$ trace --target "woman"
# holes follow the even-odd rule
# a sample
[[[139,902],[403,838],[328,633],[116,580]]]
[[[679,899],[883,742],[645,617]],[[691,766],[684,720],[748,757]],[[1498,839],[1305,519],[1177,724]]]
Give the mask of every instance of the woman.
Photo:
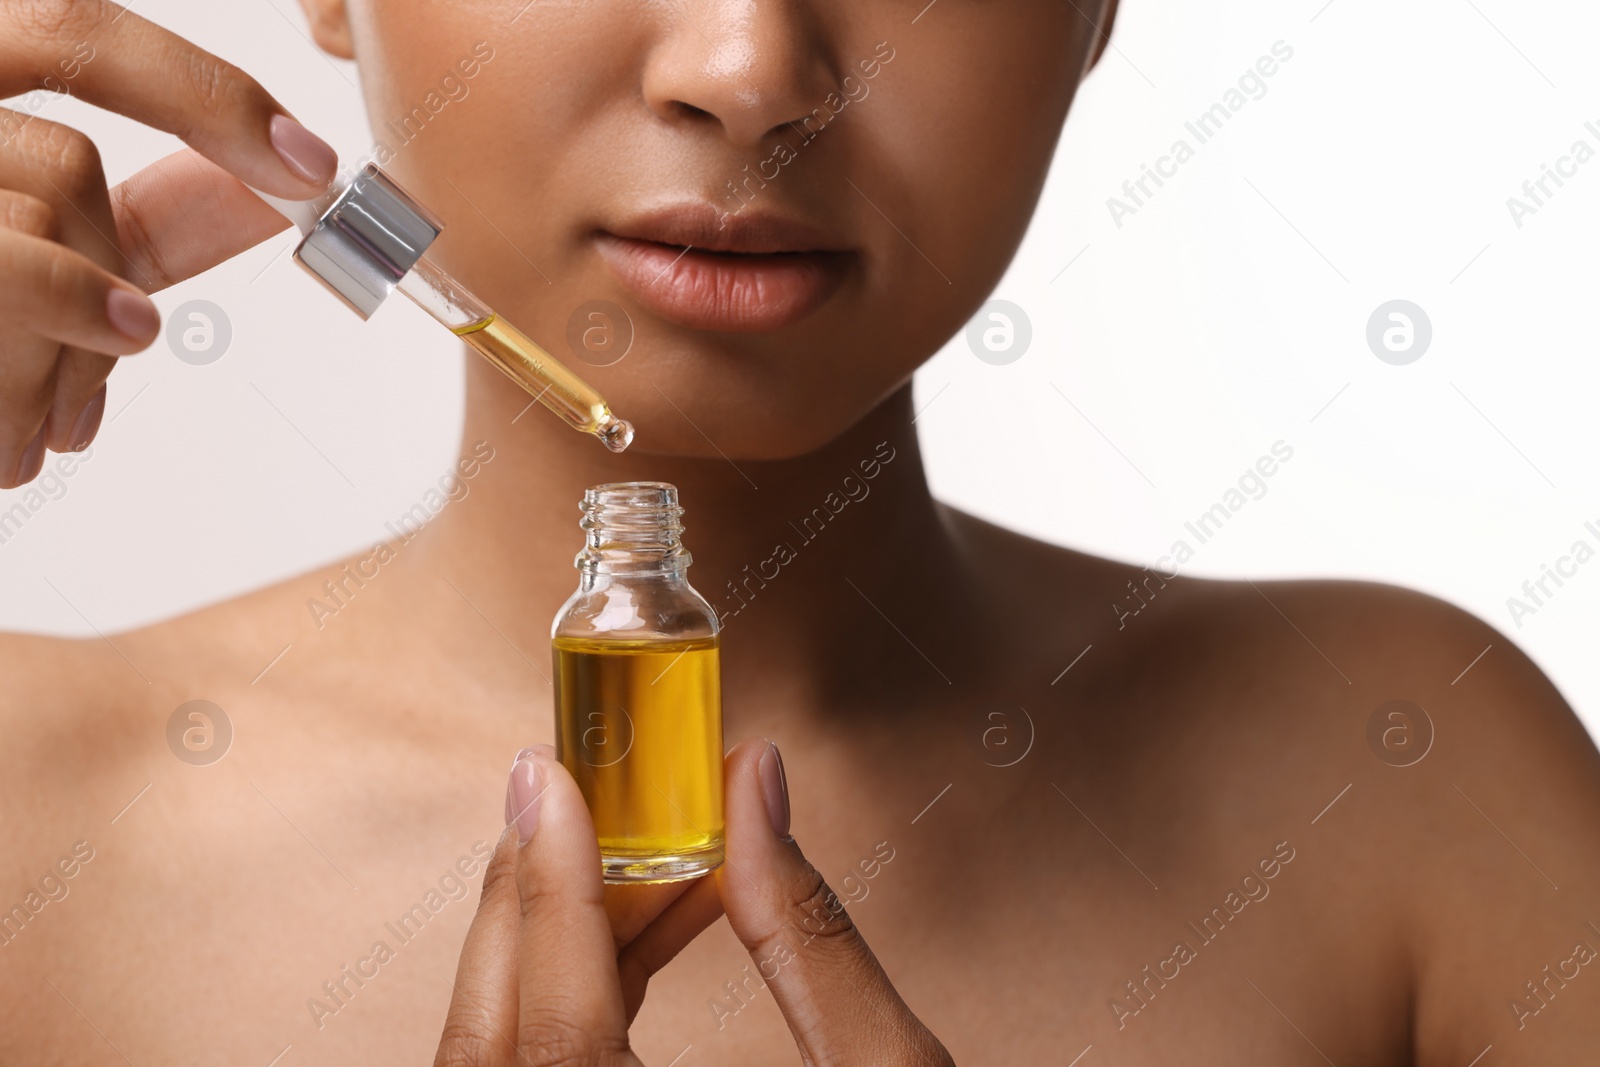
[[[1600,979],[1587,976],[1600,943],[1600,763],[1556,690],[1504,638],[1457,610],[1410,592],[1345,583],[1182,580],[1034,542],[941,506],[929,496],[911,423],[910,374],[983,303],[1022,238],[1075,90],[1107,44],[1116,1],[935,4],[302,0],[318,45],[358,61],[373,127],[407,116],[468,58],[478,62],[471,92],[381,162],[427,204],[461,205],[435,256],[536,338],[560,338],[572,309],[596,299],[624,308],[637,334],[632,355],[589,375],[640,436],[620,458],[527,407],[526,395],[472,360],[458,499],[420,533],[343,563],[144,629],[77,642],[12,634],[4,640],[0,981],[6,1063],[625,1063],[861,1063],[1572,1063],[1600,1037]],[[29,483],[48,457],[92,440],[115,358],[148,346],[160,327],[147,293],[220,263],[284,227],[242,184],[306,199],[333,174],[334,155],[245,75],[103,0],[5,0],[0,60],[8,96],[46,82],[86,42],[70,91],[183,137],[191,147],[109,190],[90,142],[42,118],[12,124],[0,153],[3,485]],[[575,503],[587,485],[635,478],[675,482],[687,506],[694,581],[724,614],[729,860],[712,878],[664,888],[602,888],[582,800],[550,754],[547,624],[574,583]],[[175,759],[168,723],[194,699],[223,709],[233,737],[227,760]]]

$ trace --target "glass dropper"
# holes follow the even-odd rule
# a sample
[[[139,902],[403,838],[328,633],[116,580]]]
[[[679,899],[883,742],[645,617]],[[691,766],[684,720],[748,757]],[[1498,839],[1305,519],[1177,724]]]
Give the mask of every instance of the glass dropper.
[[[290,201],[251,190],[297,225],[304,236],[293,256],[298,263],[365,320],[392,291],[399,290],[572,427],[595,436],[612,452],[621,452],[633,441],[633,425],[615,415],[598,392],[426,256],[425,251],[442,229],[443,224],[374,163],[366,163],[350,181],[336,181],[321,197],[308,201]]]
[[[608,449],[620,453],[632,442],[634,431],[631,424],[613,414],[601,394],[475,296],[458,281],[424,256],[399,280],[398,289],[575,429],[597,436]]]

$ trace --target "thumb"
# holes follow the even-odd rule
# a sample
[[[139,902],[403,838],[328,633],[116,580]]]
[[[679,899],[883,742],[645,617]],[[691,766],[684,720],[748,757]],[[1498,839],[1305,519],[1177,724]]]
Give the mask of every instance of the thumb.
[[[734,746],[725,763],[726,860],[714,875],[730,925],[751,956],[763,985],[771,989],[806,1062],[838,1064],[950,1064],[948,1053],[904,1003],[839,899],[788,832],[790,816],[786,776],[778,748],[770,741],[751,739]]]
[[[153,163],[113,188],[110,195],[120,243],[133,268],[131,276],[148,292],[159,291],[220,264],[285,229],[290,223],[228,172],[187,147]]]

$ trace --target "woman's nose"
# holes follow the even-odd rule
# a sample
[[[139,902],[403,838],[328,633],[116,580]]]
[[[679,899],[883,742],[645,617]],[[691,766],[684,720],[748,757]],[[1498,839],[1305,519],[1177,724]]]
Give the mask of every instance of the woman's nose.
[[[644,68],[643,91],[646,103],[657,116],[671,123],[719,126],[729,142],[740,147],[757,145],[768,133],[809,116],[837,86],[820,20],[805,0],[670,0],[667,28],[654,44]]]

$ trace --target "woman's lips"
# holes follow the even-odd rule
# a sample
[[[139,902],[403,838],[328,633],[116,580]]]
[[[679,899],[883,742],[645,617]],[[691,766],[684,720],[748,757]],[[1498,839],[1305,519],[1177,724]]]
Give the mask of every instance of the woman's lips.
[[[749,230],[742,236],[696,229],[708,248],[683,239],[685,226],[666,223],[653,227],[663,236],[679,238],[680,243],[643,236],[621,236],[604,230],[596,235],[597,249],[614,274],[636,300],[667,321],[690,328],[734,332],[772,331],[800,320],[820,307],[844,281],[851,253],[821,248],[793,251],[773,251],[773,227],[760,236]]]

